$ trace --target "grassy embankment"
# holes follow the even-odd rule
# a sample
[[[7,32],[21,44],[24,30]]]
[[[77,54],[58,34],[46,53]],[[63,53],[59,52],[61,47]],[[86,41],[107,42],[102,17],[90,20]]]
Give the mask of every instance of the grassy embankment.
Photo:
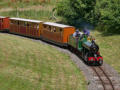
[[[84,77],[82,74],[71,61],[69,57],[69,56],[66,55],[50,47],[51,46],[46,46],[36,42],[30,41],[32,40],[21,39],[17,37],[4,34],[0,34],[0,61],[0,68],[1,66],[0,74],[1,90],[10,90],[8,89],[17,90],[84,90],[86,89],[86,85]],[[34,0],[33,0],[29,3],[10,3],[6,1],[2,0],[0,3],[1,9],[2,9],[0,13],[1,16],[18,17],[34,19],[37,19],[45,21],[57,21],[55,20],[49,20],[52,15],[52,10],[55,6],[56,4],[55,0],[50,0],[53,2],[43,4],[34,2]],[[18,6],[18,9],[16,9],[16,6]]]
[[[0,8],[1,8],[0,13],[1,16],[18,17],[25,18],[34,19],[38,19],[44,21],[59,21],[60,19],[60,17],[56,15],[54,16],[58,19],[56,20],[54,19],[50,19],[53,17],[53,13],[52,11],[54,7],[55,9],[55,7],[58,2],[55,0],[49,0],[52,2],[48,3],[49,2],[43,3],[37,1],[39,0],[29,0],[29,2],[24,2],[26,0],[23,0],[23,2],[19,2],[10,3],[9,0],[7,1],[1,1],[0,3],[1,7]],[[60,1],[62,0],[57,0]]]
[[[105,62],[109,64],[117,70],[120,75],[120,35],[118,34],[119,35],[113,34],[111,34],[107,33],[109,34],[104,34],[100,32],[96,31],[94,32],[92,32],[92,34],[96,39],[96,40],[100,47],[100,51],[103,57]]]
[[[86,88],[86,84],[85,79],[81,71],[77,68],[75,64],[73,64],[68,55],[62,53],[55,49],[50,46],[41,44],[39,42],[35,42],[31,40],[14,36],[0,33],[0,90],[85,90]]]

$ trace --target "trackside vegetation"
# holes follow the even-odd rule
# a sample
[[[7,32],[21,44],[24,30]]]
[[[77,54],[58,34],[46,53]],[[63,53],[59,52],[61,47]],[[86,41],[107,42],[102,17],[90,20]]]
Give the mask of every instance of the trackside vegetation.
[[[54,0],[5,0],[7,1],[3,0],[0,3],[0,16],[13,17],[25,18],[30,19],[36,19],[44,21],[53,21],[51,22],[55,21],[53,22],[59,21],[61,17],[57,16],[55,9],[57,3],[63,0],[56,0],[58,1]],[[15,2],[10,2],[13,1]]]
[[[108,33],[104,33],[96,31],[94,31],[93,33],[92,31],[92,35],[96,38],[96,41],[100,47],[100,50],[102,57],[103,55],[104,61],[105,62],[111,66],[120,74],[120,49],[119,51],[120,47],[120,35],[118,34]]]
[[[66,22],[79,28],[81,24],[82,25],[85,22],[91,24],[95,26],[100,30],[108,31],[112,31],[116,33],[120,33],[120,0],[63,0],[62,2],[58,4],[57,8],[57,12],[61,17],[65,18]]]
[[[60,52],[54,48],[52,48],[52,47],[26,38],[22,38],[17,36],[6,34],[0,33],[0,90],[86,90],[86,84],[84,76],[81,71],[77,68],[75,64],[71,61],[69,56],[65,54]]]

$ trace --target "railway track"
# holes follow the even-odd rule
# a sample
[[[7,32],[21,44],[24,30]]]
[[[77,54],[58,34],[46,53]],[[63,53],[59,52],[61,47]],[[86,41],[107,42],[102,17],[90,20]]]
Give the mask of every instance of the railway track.
[[[114,86],[110,77],[111,76],[107,74],[103,68],[99,66],[100,67],[91,67],[95,73],[96,75],[97,78],[98,76],[98,82],[101,83],[103,90],[115,90]]]

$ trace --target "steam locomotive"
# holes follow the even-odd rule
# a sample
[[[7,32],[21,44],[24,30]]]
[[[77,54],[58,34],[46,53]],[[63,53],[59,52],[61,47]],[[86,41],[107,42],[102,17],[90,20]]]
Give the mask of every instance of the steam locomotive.
[[[73,35],[70,35],[68,43],[68,46],[70,50],[76,53],[80,56],[81,56],[81,59],[82,57],[84,61],[89,65],[102,65],[103,64],[103,60],[102,56],[101,56],[99,51],[99,47],[96,43],[94,39],[95,38],[90,37],[92,36],[88,36],[84,34],[83,33],[83,38],[82,39],[79,37],[73,37]]]

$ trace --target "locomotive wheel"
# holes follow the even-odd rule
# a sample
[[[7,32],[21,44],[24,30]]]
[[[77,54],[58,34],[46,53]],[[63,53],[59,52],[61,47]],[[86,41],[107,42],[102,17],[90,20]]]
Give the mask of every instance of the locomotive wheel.
[[[69,49],[72,53],[73,52],[73,48],[70,46],[69,45]]]
[[[84,59],[87,64],[88,64],[88,54],[87,52],[84,56]]]
[[[99,62],[100,67],[103,63],[103,61],[101,59]]]

